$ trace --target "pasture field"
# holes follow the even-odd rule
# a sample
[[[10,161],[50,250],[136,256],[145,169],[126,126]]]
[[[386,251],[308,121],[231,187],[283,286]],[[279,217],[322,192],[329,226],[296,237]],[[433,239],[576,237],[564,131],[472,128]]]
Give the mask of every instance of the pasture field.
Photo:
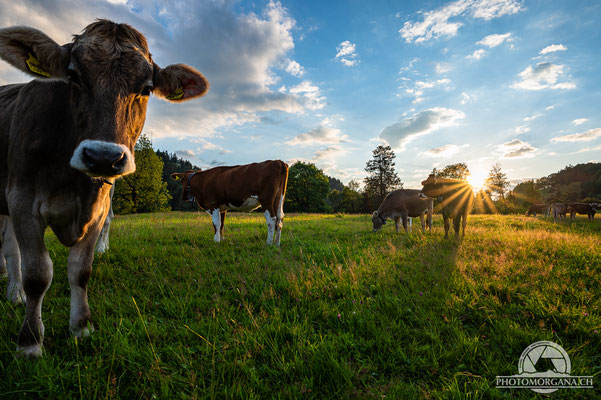
[[[36,361],[15,358],[16,339],[25,309],[0,301],[0,398],[237,399],[301,398],[354,399],[451,399],[544,398],[528,389],[495,389],[494,376],[516,374],[520,353],[534,341],[549,340],[564,346],[572,361],[572,375],[595,375],[595,389],[559,390],[549,398],[601,398],[601,221],[589,222],[585,218],[554,224],[544,219],[520,216],[471,216],[464,240],[444,240],[440,216],[435,216],[434,233],[422,235],[414,224],[413,234],[395,234],[390,222],[378,233],[371,232],[370,216],[292,214],[285,217],[281,249],[265,246],[266,228],[263,214],[228,214],[224,242],[214,244],[210,217],[204,213],[175,213],[117,216],[112,225],[110,252],[96,258],[89,288],[89,300],[97,332],[80,342],[69,336],[69,289],[66,270],[67,251],[48,230],[47,245],[54,262],[54,280],[42,306],[46,330],[44,358]],[[4,292],[7,278],[0,279]]]

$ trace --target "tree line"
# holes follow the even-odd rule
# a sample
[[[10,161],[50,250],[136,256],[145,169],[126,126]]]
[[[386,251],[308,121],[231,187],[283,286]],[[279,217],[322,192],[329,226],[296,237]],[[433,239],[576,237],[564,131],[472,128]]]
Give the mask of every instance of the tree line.
[[[395,169],[395,155],[391,147],[379,145],[372,153],[372,157],[365,165],[367,176],[363,181],[363,187],[354,179],[346,185],[337,178],[328,176],[313,163],[297,162],[290,166],[284,209],[289,212],[336,213],[372,213],[390,191],[402,188],[403,184]],[[510,182],[499,164],[492,165],[483,188],[475,194],[474,213],[512,213],[523,212],[532,204],[546,202],[569,201],[598,201],[601,197],[601,163],[590,163],[567,167],[557,173],[538,179],[519,183],[513,190],[509,190]],[[149,139],[142,135],[135,146],[136,172],[116,180],[113,206],[116,213],[142,213],[171,210],[182,211],[198,210],[197,204],[182,199],[182,184],[169,178],[172,173],[200,169],[190,162],[164,151],[154,150]],[[431,172],[437,176],[467,180],[470,175],[469,167],[464,163],[455,163]]]

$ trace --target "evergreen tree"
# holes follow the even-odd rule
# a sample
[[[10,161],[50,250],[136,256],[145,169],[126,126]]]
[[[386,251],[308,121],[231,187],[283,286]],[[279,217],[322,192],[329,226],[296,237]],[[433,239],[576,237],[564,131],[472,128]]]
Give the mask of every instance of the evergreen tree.
[[[148,137],[142,135],[138,140],[135,147],[135,153],[136,171],[133,173],[115,181],[115,191],[113,199],[113,206],[116,213],[131,213],[152,212],[169,210],[168,202],[171,197],[167,190],[167,185],[162,179],[163,163],[154,151]]]
[[[395,155],[390,146],[383,146],[379,145],[373,152],[373,159],[368,161],[364,170],[370,175],[364,179],[365,183],[365,191],[367,195],[372,201],[372,208],[378,206],[389,192],[396,189],[402,188],[402,183],[395,170]]]
[[[326,199],[329,192],[329,184],[328,179],[321,170],[311,163],[296,162],[289,169],[288,181],[284,209],[288,212],[311,212],[320,213],[332,211]]]

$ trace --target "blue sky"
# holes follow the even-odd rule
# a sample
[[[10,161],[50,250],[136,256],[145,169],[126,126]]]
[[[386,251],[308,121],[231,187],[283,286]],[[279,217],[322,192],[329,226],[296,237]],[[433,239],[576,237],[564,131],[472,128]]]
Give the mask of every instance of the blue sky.
[[[310,161],[344,181],[361,180],[372,150],[379,144],[391,144],[397,156],[397,170],[406,187],[416,187],[432,168],[466,161],[477,180],[482,180],[492,165],[499,162],[512,181],[541,177],[569,165],[601,159],[601,73],[601,3],[597,1],[525,1],[501,0],[415,1],[180,1],[108,1],[82,2],[73,0],[0,1],[0,26],[27,25],[39,28],[63,44],[97,17],[130,23],[148,37],[154,58],[162,66],[183,61],[204,73],[213,86],[205,98],[176,106],[152,98],[144,132],[153,139],[155,148],[172,151],[202,167],[239,164],[270,159]],[[0,61],[0,84],[28,79]]]

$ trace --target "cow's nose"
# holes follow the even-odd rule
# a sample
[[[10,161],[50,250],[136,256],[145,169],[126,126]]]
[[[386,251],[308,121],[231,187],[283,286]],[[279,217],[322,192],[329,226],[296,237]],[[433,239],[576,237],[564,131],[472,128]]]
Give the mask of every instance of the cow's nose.
[[[84,140],[75,150],[70,162],[72,167],[85,173],[93,177],[115,177],[131,173],[135,171],[134,157],[126,146],[115,143],[92,140]]]
[[[82,160],[90,170],[95,171],[109,173],[118,173],[121,165],[125,163],[125,154],[121,149],[117,147],[113,149],[96,149],[87,147],[82,150]]]

